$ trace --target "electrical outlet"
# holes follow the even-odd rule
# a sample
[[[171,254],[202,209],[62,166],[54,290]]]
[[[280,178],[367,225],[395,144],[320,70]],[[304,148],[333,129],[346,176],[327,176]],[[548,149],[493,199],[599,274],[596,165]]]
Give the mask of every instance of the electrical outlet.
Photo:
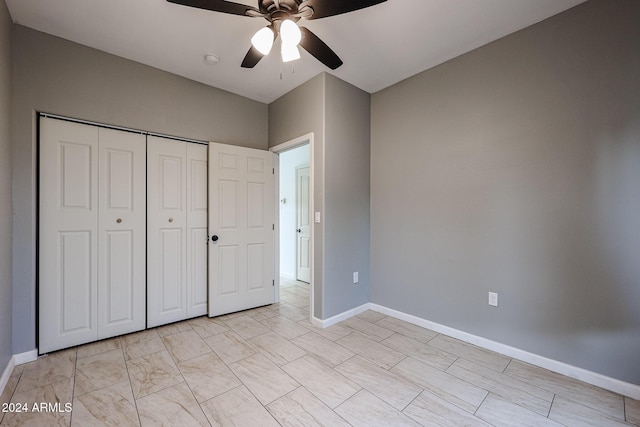
[[[353,283],[355,284],[359,282],[359,276],[358,272],[354,272],[353,275]]]
[[[488,304],[492,306],[498,306],[498,294],[494,292],[489,292],[488,295]]]

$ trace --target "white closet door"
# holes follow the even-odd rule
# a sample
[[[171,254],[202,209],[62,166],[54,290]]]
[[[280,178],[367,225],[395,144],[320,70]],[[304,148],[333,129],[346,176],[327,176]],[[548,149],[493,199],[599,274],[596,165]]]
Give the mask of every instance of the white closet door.
[[[210,241],[209,260],[209,317],[274,303],[274,196],[273,154],[266,151],[213,143],[209,143],[209,221],[210,233],[215,241]]]
[[[40,119],[39,237],[39,352],[45,353],[98,339],[97,317],[98,255],[98,154],[99,132],[97,127],[51,119],[44,118]]]
[[[208,246],[207,211],[208,196],[207,192],[208,180],[208,169],[207,146],[193,143],[187,143],[187,267],[187,318],[195,317],[207,314],[207,252]]]
[[[147,227],[147,326],[152,327],[181,320],[187,318],[186,238],[187,234],[186,193],[186,143],[159,137],[149,136],[147,146]]]
[[[145,135],[100,128],[99,133],[99,253],[98,280],[99,285],[98,306],[98,338],[102,339],[135,331],[145,329],[146,245],[146,139]]]
[[[297,226],[296,263],[296,280],[308,283],[310,282],[310,267],[311,261],[310,232],[311,228],[310,221],[311,216],[310,211],[310,167],[296,167],[296,222]]]

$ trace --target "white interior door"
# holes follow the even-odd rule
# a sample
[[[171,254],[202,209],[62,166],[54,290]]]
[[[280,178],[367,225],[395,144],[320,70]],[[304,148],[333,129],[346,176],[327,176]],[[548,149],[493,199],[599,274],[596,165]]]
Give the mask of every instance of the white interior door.
[[[147,326],[152,327],[185,319],[187,315],[187,287],[186,238],[187,234],[186,193],[186,142],[157,137],[150,135],[147,139],[147,166],[148,170],[147,205],[147,278]]]
[[[297,226],[296,230],[297,234],[296,245],[296,279],[303,282],[310,283],[310,265],[311,261],[310,256],[311,251],[310,242],[310,185],[309,166],[296,168],[296,218]]]
[[[98,249],[99,253],[98,272],[98,338],[101,339],[144,329],[146,319],[145,312],[146,268],[146,137],[140,134],[99,128],[99,220]]]
[[[209,233],[211,237],[209,251],[209,317],[274,303],[274,189],[273,154],[267,151],[214,143],[209,143]]]
[[[98,248],[98,153],[99,133],[97,127],[51,119],[44,118],[40,119],[39,237],[39,352],[44,353],[96,340],[98,336],[97,320]]]
[[[191,318],[207,314],[207,267],[208,231],[207,227],[208,191],[208,159],[207,146],[188,142],[187,147],[187,316]]]

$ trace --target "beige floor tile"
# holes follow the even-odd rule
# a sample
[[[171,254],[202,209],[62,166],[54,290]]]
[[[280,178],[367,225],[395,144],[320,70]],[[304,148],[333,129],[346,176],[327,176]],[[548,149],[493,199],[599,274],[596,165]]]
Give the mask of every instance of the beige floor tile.
[[[458,357],[440,350],[436,348],[398,333],[396,333],[380,343],[403,354],[425,363],[441,370],[446,370]]]
[[[294,306],[304,309],[308,309],[310,305],[310,299],[307,297],[301,296],[291,292],[281,291],[280,296],[281,301],[283,301]]]
[[[224,324],[236,333],[242,338],[247,339],[269,332],[267,328],[255,320],[248,316],[244,315],[225,320],[224,319]]]
[[[209,346],[227,365],[237,361],[257,353],[257,350],[245,340],[234,332],[230,331],[220,334],[214,335],[205,339],[205,341]]]
[[[16,393],[20,393],[32,389],[56,382],[64,381],[74,376],[75,365],[76,361],[76,349],[71,349],[53,353],[40,357],[35,361],[25,364],[24,370],[17,385]]]
[[[411,358],[407,358],[390,370],[395,373],[433,393],[447,401],[454,404],[470,413],[474,413],[487,395],[487,391],[423,363]]]
[[[347,327],[336,324],[326,328],[322,328],[312,325],[308,320],[304,320],[297,323],[309,330],[330,340],[335,341],[343,337],[348,335],[354,331]]]
[[[630,398],[624,397],[625,405],[625,411],[626,421],[633,424],[640,426],[640,400],[635,400]]]
[[[178,364],[178,367],[198,402],[203,402],[226,392],[241,385],[240,381],[216,354],[212,353],[189,360]]]
[[[386,369],[390,369],[406,357],[405,355],[377,342],[370,339],[358,333],[353,333],[336,341],[336,343],[350,350],[368,360]]]
[[[556,421],[561,424],[569,426],[574,425],[598,427],[617,427],[628,426],[628,424],[619,419],[615,418],[584,405],[578,403],[561,396],[556,396],[553,402],[549,415],[549,419]]]
[[[77,359],[81,359],[87,357],[121,348],[120,337],[116,337],[80,346],[77,350]]]
[[[349,427],[348,423],[303,387],[299,388],[280,398],[268,405],[267,408],[276,419],[282,426],[289,427],[307,426],[311,427],[316,426]]]
[[[295,322],[298,322],[302,320],[309,320],[309,310],[300,308],[286,303],[281,302],[281,303],[272,305],[272,309],[280,315],[285,317]]]
[[[274,332],[268,332],[268,333],[252,338],[249,340],[260,352],[277,365],[281,366],[307,354],[306,352]]]
[[[161,351],[166,350],[164,345],[156,330],[152,329],[128,335],[122,336],[121,343],[124,351],[125,359],[128,360],[137,358]]]
[[[492,394],[489,394],[475,414],[479,418],[484,420],[496,427],[512,427],[515,425],[525,427],[562,427],[558,423],[527,409]]]
[[[183,322],[179,322],[175,323],[161,326],[154,329],[160,337],[164,337],[170,335],[182,332],[186,332],[193,329],[189,323]]]
[[[371,362],[366,360],[359,356],[356,356],[336,367],[335,369],[349,379],[400,411],[404,408],[424,390],[404,378],[403,378],[386,370]]]
[[[11,376],[21,376],[24,371],[25,366],[27,366],[24,364],[19,365],[15,366],[11,374]]]
[[[214,335],[228,331],[228,329],[222,322],[204,316],[188,321],[188,323],[196,332],[201,338],[206,338],[210,336]]]
[[[209,423],[201,408],[187,385],[183,383],[181,383],[137,400],[137,406],[140,419],[142,426],[179,426],[184,427],[209,426]]]
[[[355,353],[339,345],[334,342],[319,335],[313,332],[310,332],[292,340],[293,343],[304,350],[310,353],[330,366],[335,366],[349,359],[355,355]]]
[[[34,388],[21,392],[15,391],[10,402],[25,405],[27,412],[10,412],[6,413],[2,421],[2,426],[17,426],[40,427],[69,426],[71,419],[71,412],[67,412],[68,406],[72,406],[73,400],[73,388],[74,378],[71,377]],[[34,412],[34,404],[37,409]]]
[[[425,390],[408,406],[402,412],[424,426],[457,427],[463,426],[472,427],[491,427],[491,425],[469,413]]]
[[[129,381],[114,385],[91,393],[75,397],[73,405],[72,427],[91,426],[111,426],[115,427],[126,426],[140,426],[138,415]]]
[[[453,338],[442,335],[439,335],[432,340],[428,344],[443,351],[457,356],[495,370],[502,373],[511,360],[509,357],[469,344]]]
[[[324,403],[332,409],[339,405],[362,388],[322,362],[312,356],[308,355],[295,361],[283,366],[283,370],[290,375]]]
[[[297,388],[299,384],[285,372],[261,354],[256,354],[229,365],[229,367],[233,372],[264,406]]]
[[[297,283],[293,286],[283,288],[285,289],[289,292],[297,295],[303,297],[310,298],[310,289],[309,284],[303,284]]]
[[[109,386],[124,382],[129,380],[128,373],[123,353],[121,349],[116,349],[107,352],[95,354],[78,360],[76,368],[74,395],[79,396],[96,391]]]
[[[183,381],[182,376],[168,352],[165,350],[127,361],[127,365],[129,373],[134,396],[137,399],[177,384]]]
[[[611,392],[547,370],[519,361],[513,360],[505,370],[505,374],[515,377],[525,382],[565,397],[610,415],[617,419],[624,420],[624,401],[622,396]]]
[[[271,415],[249,391],[243,386],[241,386],[203,403],[202,408],[206,416],[213,427],[232,426],[249,426],[272,427],[279,427],[279,425]]]
[[[345,326],[350,328],[375,341],[381,341],[391,336],[394,332],[379,326],[356,317],[352,317],[340,323],[341,326]]]
[[[282,317],[276,315],[275,317],[266,318],[261,321],[261,323],[284,338],[290,340],[305,334],[309,332],[307,328],[286,318]]]
[[[438,335],[436,332],[392,317],[386,317],[374,323],[377,325],[418,341],[424,343],[426,343]]]
[[[387,316],[381,313],[375,311],[369,310],[366,311],[355,316],[358,318],[362,320],[364,320],[371,323],[375,323],[381,320],[386,318]]]
[[[181,362],[210,353],[212,350],[194,330],[190,330],[190,331],[169,335],[162,338],[166,348],[170,353],[176,363]]]
[[[11,398],[13,395],[19,380],[20,375],[14,375],[12,374],[9,378],[7,383],[3,391],[0,395],[0,424],[6,412],[3,411],[4,407],[2,406],[11,402]]]
[[[554,397],[553,393],[547,391],[531,385],[513,377],[497,372],[493,370],[463,359],[458,359],[446,372],[488,391],[507,400],[517,404],[546,417],[548,414]]]
[[[419,427],[419,424],[401,412],[395,409],[365,390],[362,390],[334,410],[351,424],[355,427],[384,426],[414,426]]]

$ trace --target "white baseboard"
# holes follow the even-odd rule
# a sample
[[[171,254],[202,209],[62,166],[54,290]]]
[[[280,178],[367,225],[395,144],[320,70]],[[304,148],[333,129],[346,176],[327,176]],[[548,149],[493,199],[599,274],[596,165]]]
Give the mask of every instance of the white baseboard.
[[[434,331],[500,354],[549,370],[622,395],[636,399],[640,399],[640,386],[629,383],[551,359],[465,332],[430,321],[376,304],[370,303],[369,309],[382,313],[387,315]]]
[[[15,365],[19,365],[37,360],[38,356],[38,351],[39,350],[35,349],[30,351],[14,355],[13,357],[15,364]]]
[[[370,303],[366,303],[362,305],[349,310],[324,320],[313,318],[318,322],[316,325],[322,328],[326,328],[347,319],[370,309]]]
[[[7,366],[5,368],[0,379],[0,395],[2,395],[11,375],[15,365],[14,357],[12,356],[9,361]]]

